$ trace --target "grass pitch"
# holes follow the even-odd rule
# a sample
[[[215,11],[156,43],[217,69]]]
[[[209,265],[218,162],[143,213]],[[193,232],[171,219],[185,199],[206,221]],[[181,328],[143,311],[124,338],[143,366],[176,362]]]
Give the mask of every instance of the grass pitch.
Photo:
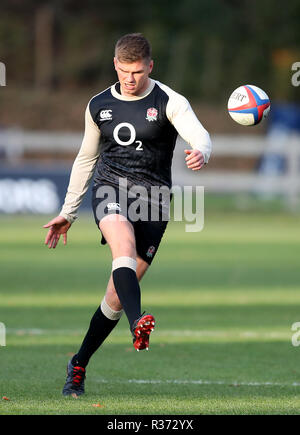
[[[100,239],[92,217],[81,217],[70,230],[67,248],[61,244],[53,251],[43,245],[45,231],[42,227],[48,218],[36,217],[0,217],[0,265],[1,270],[0,319],[6,326],[6,347],[0,347],[0,414],[261,414],[300,414],[300,348],[292,345],[292,323],[300,321],[299,219],[289,214],[212,213],[206,216],[205,229],[199,233],[184,233],[184,223],[171,223],[154,262],[141,283],[143,308],[156,316],[157,326],[151,337],[150,350],[137,353],[132,346],[127,320],[124,316],[115,330],[92,359],[87,369],[86,394],[77,400],[62,397],[61,392],[65,379],[66,364],[71,355],[78,350],[92,315],[102,299],[111,266],[109,248],[99,246]]]

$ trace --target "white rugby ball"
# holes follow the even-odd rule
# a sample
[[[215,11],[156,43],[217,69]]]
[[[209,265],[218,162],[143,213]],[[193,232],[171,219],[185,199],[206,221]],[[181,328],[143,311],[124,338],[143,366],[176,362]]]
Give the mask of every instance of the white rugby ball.
[[[270,100],[267,94],[263,90],[256,86],[252,85],[244,85],[237,88],[230,96],[228,102],[228,110],[229,114],[233,120],[242,125],[248,126],[257,125],[260,121],[268,116],[270,109]]]

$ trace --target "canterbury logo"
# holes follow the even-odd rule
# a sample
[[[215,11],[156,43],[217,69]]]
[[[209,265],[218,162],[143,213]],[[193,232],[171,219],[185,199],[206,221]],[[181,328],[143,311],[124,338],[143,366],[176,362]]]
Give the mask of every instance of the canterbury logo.
[[[100,113],[100,121],[111,120],[112,120],[112,110],[102,110]]]
[[[116,210],[121,211],[121,208],[119,203],[109,203],[107,204],[107,208],[110,212],[110,210]]]

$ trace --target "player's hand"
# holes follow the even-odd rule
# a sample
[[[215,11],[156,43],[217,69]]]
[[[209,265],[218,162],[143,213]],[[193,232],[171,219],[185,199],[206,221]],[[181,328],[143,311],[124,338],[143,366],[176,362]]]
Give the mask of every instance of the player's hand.
[[[185,160],[188,168],[194,170],[192,171],[200,170],[204,164],[204,158],[202,153],[198,150],[193,150],[187,149],[183,151],[187,154]]]
[[[49,248],[54,248],[56,247],[61,235],[63,236],[64,245],[68,244],[67,243],[67,232],[69,229],[71,225],[66,219],[61,216],[58,216],[53,219],[43,226],[43,228],[50,228],[46,236],[45,241],[45,245],[48,245]]]

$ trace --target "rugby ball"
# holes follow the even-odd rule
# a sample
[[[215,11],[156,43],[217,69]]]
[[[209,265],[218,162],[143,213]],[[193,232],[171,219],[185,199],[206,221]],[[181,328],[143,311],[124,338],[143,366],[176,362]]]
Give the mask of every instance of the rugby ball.
[[[230,96],[228,102],[228,110],[229,114],[234,121],[242,125],[249,126],[257,125],[263,119],[268,116],[270,109],[270,100],[267,94],[263,90],[256,86],[252,85],[243,85],[234,90]]]

